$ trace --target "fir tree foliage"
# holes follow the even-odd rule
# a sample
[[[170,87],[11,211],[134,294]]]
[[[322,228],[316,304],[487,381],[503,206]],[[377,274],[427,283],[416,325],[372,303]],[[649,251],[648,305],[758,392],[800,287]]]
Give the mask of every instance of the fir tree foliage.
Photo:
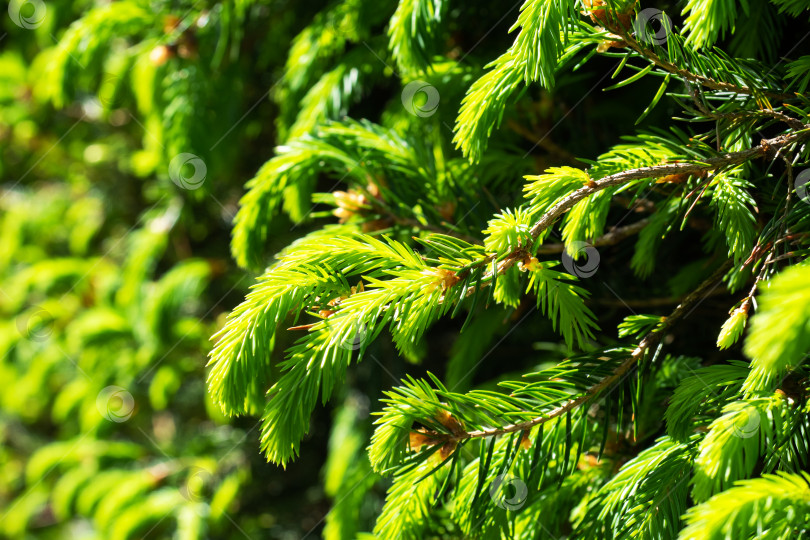
[[[418,358],[422,336],[443,317],[463,316],[460,351],[482,350],[464,335],[496,305],[515,310],[528,295],[573,356],[517,378],[459,392],[431,373],[425,378],[409,377],[386,394],[368,450],[374,472],[394,477],[374,532],[382,537],[415,538],[428,534],[443,507],[450,509],[450,521],[464,533],[529,538],[539,533],[525,517],[562,504],[575,537],[695,538],[703,522],[722,532],[788,515],[796,519],[778,530],[802,530],[804,452],[804,382],[792,394],[778,388],[785,377],[801,380],[807,335],[802,266],[770,277],[795,254],[782,254],[806,221],[801,199],[784,186],[807,156],[807,107],[800,59],[769,70],[764,46],[758,58],[738,59],[713,46],[731,37],[752,6],[716,2],[688,2],[682,27],[665,26],[666,40],[651,42],[638,22],[643,6],[605,2],[584,4],[526,0],[511,28],[515,42],[487,64],[461,101],[452,141],[463,157],[459,162],[431,116],[402,117],[393,99],[379,123],[327,118],[353,101],[341,68],[354,52],[325,51],[311,63],[333,78],[310,82],[311,91],[331,96],[330,112],[305,133],[287,140],[247,187],[234,232],[234,254],[242,266],[269,265],[244,303],[232,312],[211,355],[210,389],[226,414],[251,412],[267,389],[261,446],[269,460],[285,465],[298,454],[318,398],[325,403],[376,341],[390,339],[404,358]],[[668,129],[645,127],[594,159],[524,171],[523,198],[515,199],[484,165],[489,151],[520,159],[521,149],[489,148],[512,109],[532,99],[518,89],[535,83],[552,91],[561,73],[594,58],[594,53],[618,59],[612,91],[650,78],[660,81],[639,121],[667,100],[686,123],[673,122]],[[704,240],[709,262],[691,267],[694,291],[669,315],[634,316],[618,327],[622,347],[608,348],[584,278],[543,253],[559,221],[563,259],[581,265],[584,244],[610,237],[613,209],[622,198],[626,206],[652,200],[652,214],[642,225],[629,267],[644,278],[653,272],[664,244],[701,213],[714,223]],[[664,365],[659,355],[666,334],[727,277],[731,292],[745,282],[739,268],[747,269],[754,287],[716,328],[720,349],[730,348],[742,335],[750,309],[754,314],[744,348],[752,363],[732,360],[686,372],[670,387],[652,383]],[[382,61],[390,57],[402,87],[441,68],[441,42],[457,12],[445,2],[400,1],[387,24],[387,51],[370,46]],[[269,260],[265,250],[273,217],[283,208],[295,223],[329,214],[309,211],[310,201],[331,206],[341,223],[314,230]],[[475,185],[492,190],[474,211],[493,210],[483,227],[447,201]],[[655,428],[638,418],[640,403],[658,398],[648,387],[670,388],[665,424]],[[507,476],[526,488],[520,511],[499,505],[494,493]],[[286,351],[277,376],[268,363],[284,326],[306,330]],[[640,446],[623,466],[609,442],[627,428]],[[763,493],[735,503],[742,517],[728,519],[721,498],[747,486]],[[759,501],[779,482],[791,485],[776,507]],[[346,191],[317,194],[318,175],[325,175]],[[583,498],[579,508],[566,505],[546,491],[557,482],[561,497]],[[320,14],[299,39],[314,35],[322,18],[335,17],[334,7]],[[772,135],[758,146],[749,135],[766,127]],[[799,15],[798,7],[775,4],[764,8]],[[357,20],[355,33],[375,32],[373,23]],[[452,77],[434,91],[453,96]],[[298,78],[289,91],[303,92],[307,86]],[[774,165],[763,170],[756,161],[762,158]],[[585,477],[598,487],[583,489]],[[668,433],[652,441],[657,428]]]
[[[439,375],[409,376],[385,394],[367,452],[374,472],[394,478],[373,533],[383,538],[419,538],[448,523],[466,536],[535,538],[543,532],[531,518],[564,509],[562,519],[543,518],[556,533],[581,538],[703,538],[805,532],[806,382],[803,360],[809,344],[805,265],[780,270],[802,260],[807,215],[803,192],[789,184],[808,157],[807,97],[801,58],[770,68],[768,43],[747,58],[734,58],[721,48],[755,9],[801,17],[807,5],[771,3],[688,2],[681,26],[663,20],[664,40],[653,39],[643,6],[629,3],[525,1],[510,30],[515,41],[486,64],[472,84],[460,74],[430,88],[445,97],[468,85],[460,102],[450,147],[440,114],[403,116],[394,97],[377,123],[340,117],[355,98],[344,77],[356,51],[311,49],[309,62],[326,75],[319,80],[288,79],[286,92],[318,92],[331,104],[306,133],[287,139],[247,186],[234,230],[233,253],[241,266],[268,266],[243,304],[232,312],[211,354],[210,391],[227,415],[255,412],[266,390],[261,447],[269,460],[286,466],[298,454],[318,399],[325,404],[349,376],[351,363],[367,358],[377,342],[390,340],[401,357],[419,361],[425,334],[443,318],[464,318],[445,384]],[[655,80],[635,123],[641,123],[665,103],[676,118],[667,128],[645,125],[596,157],[561,162],[553,152],[539,171],[528,165],[512,179],[494,178],[486,158],[496,151],[502,163],[526,158],[545,138],[523,155],[503,128],[522,124],[515,111],[532,102],[534,84],[551,91],[565,73],[600,55],[616,60],[611,91]],[[619,347],[590,305],[589,281],[577,269],[589,255],[584,246],[609,246],[626,238],[615,220],[617,206],[632,209],[647,203],[650,215],[625,235],[639,234],[626,266],[642,278],[652,275],[667,243],[700,218],[711,224],[702,239],[705,257],[675,277],[688,284],[669,315],[633,315],[618,326]],[[360,19],[346,40],[371,32],[365,47],[396,69],[383,75],[403,87],[444,68],[441,41],[465,17],[446,2],[401,0],[386,25],[387,47],[374,46],[375,23]],[[562,340],[567,359],[534,360],[538,368],[476,387],[458,370],[478,368],[459,354],[479,354],[495,337],[486,314],[498,309],[524,311],[526,296]],[[724,358],[698,369],[662,356],[663,339],[725,281],[735,298],[728,307],[731,319],[716,322],[717,348],[728,349],[741,339],[750,362]],[[330,213],[315,210],[330,205],[341,223],[316,228],[270,259],[265,251],[273,220],[282,208],[296,225]],[[286,350],[277,375],[269,362],[284,327],[300,335]],[[298,39],[308,40],[347,3],[320,13]],[[464,192],[484,190],[473,210],[486,220],[469,219]],[[641,405],[666,402],[665,422],[654,421]],[[346,190],[318,193],[321,175]],[[512,498],[496,494],[509,481],[518,486]],[[620,439],[633,441],[629,457],[621,457]],[[554,234],[562,237],[561,249],[551,248]],[[301,60],[297,41],[290,59]],[[744,297],[738,290],[746,283],[753,286]],[[770,134],[757,144],[754,132]]]

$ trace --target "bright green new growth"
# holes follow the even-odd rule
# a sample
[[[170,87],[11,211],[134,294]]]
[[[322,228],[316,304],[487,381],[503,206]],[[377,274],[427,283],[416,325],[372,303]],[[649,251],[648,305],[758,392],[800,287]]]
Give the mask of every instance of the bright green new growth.
[[[752,368],[744,387],[747,392],[769,391],[790,369],[800,365],[805,359],[810,348],[810,292],[807,286],[810,275],[810,268],[803,265],[788,270],[773,280],[762,296],[760,309],[752,319],[750,333],[745,345],[745,351],[752,359]]]
[[[810,476],[805,471],[794,474],[781,472],[740,482],[734,487],[691,509],[686,516],[688,527],[682,531],[680,538],[687,540],[710,540],[724,538],[755,538],[767,539],[788,538],[794,535],[795,530],[802,530],[806,525],[806,518],[810,505]]]

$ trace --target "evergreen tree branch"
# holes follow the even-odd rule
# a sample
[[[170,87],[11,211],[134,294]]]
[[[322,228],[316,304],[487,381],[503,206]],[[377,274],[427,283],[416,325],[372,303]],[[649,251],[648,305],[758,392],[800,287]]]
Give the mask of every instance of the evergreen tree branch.
[[[773,152],[777,152],[786,147],[810,138],[810,125],[805,124],[803,130],[763,140],[759,146],[704,159],[700,162],[684,163],[671,163],[649,167],[643,167],[614,174],[592,182],[568,195],[553,206],[535,223],[531,230],[531,235],[536,238],[560,216],[584,198],[608,187],[620,185],[632,180],[650,178],[660,178],[671,175],[700,175],[721,168],[740,164]]]
[[[654,51],[644,46],[626,30],[616,25],[608,28],[616,34],[632,49],[649,60],[662,69],[682,78],[687,81],[699,84],[713,90],[753,95],[760,94],[779,100],[795,99],[795,95],[760,90],[718,80],[692,72],[662,58]]]
[[[798,130],[804,129],[804,125],[800,120],[789,115],[783,112],[770,109],[759,109],[761,110],[752,111],[748,110],[729,113],[715,113],[707,112],[707,116],[717,119],[734,119],[743,117],[762,116],[769,116],[774,118],[783,122],[792,128]]]
[[[466,439],[495,437],[517,432],[525,431],[568,413],[589,402],[621,381],[647,352],[657,347],[666,331],[691,312],[694,307],[704,298],[732,265],[732,261],[728,260],[707,279],[684,299],[669,316],[665,317],[660,325],[645,336],[627,359],[614,369],[613,373],[588,389],[584,394],[565,402],[546,414],[521,422],[500,427],[470,431],[459,430],[451,434],[430,434],[430,440],[436,444],[457,443]]]
[[[698,540],[720,538],[786,538],[794,536],[802,536],[800,531],[806,527],[806,519],[810,498],[810,477],[803,471],[793,474],[781,471],[776,474],[766,474],[759,478],[741,481],[734,487],[716,495],[712,499],[690,509],[686,516],[688,527],[681,531],[678,538],[682,540]]]
[[[789,268],[774,278],[761,296],[757,313],[752,319],[750,329],[744,347],[745,354],[752,359],[751,370],[743,388],[746,395],[752,396],[768,391],[780,382],[787,372],[794,369],[805,361],[810,340],[807,334],[809,305],[806,283],[810,270],[805,263]]]
[[[703,175],[715,170],[741,164],[757,158],[776,153],[789,146],[810,139],[810,125],[806,124],[802,130],[762,140],[760,145],[743,150],[705,158],[700,161],[670,163],[627,170],[606,176],[598,180],[590,180],[582,187],[563,197],[545,211],[541,217],[533,224],[527,235],[535,240],[560,217],[582,200],[598,192],[610,187],[623,185],[633,180],[660,178],[671,176]],[[496,269],[484,276],[481,286],[491,285],[493,275],[503,275],[509,268],[531,256],[526,247],[517,246],[497,264]],[[494,254],[488,256],[479,263],[484,265],[491,264],[498,256]],[[473,294],[477,286],[470,286],[467,291],[467,295]]]

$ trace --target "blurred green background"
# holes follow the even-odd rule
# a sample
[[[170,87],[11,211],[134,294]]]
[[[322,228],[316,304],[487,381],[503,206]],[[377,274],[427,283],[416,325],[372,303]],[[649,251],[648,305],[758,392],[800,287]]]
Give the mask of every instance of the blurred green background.
[[[314,461],[303,460],[284,471],[267,464],[258,451],[256,418],[228,420],[210,403],[204,383],[210,338],[226,314],[244,295],[253,277],[235,268],[229,254],[230,227],[244,183],[273,152],[277,109],[267,95],[280,75],[291,40],[320,6],[317,2],[105,2],[59,0],[46,2],[11,2],[0,18],[0,362],[0,538],[300,538],[317,527],[329,508],[318,477],[326,438],[313,446]],[[273,242],[283,246],[294,234],[282,226]],[[183,153],[195,156],[187,163],[172,160]]]

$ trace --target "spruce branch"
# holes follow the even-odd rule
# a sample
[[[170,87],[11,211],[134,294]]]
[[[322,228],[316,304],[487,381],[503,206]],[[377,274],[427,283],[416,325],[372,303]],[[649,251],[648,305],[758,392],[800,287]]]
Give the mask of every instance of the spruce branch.
[[[810,492],[810,476],[804,471],[790,472],[778,470],[776,474],[765,474],[760,477],[740,481],[733,487],[690,509],[686,515],[687,527],[681,531],[678,538],[682,540],[700,540],[718,538],[784,538],[802,536],[800,531],[805,530]]]
[[[798,130],[802,130],[805,126],[800,120],[789,115],[783,112],[770,109],[761,109],[753,111],[746,110],[729,113],[713,113],[709,111],[701,111],[709,117],[716,119],[732,119],[762,116],[769,116],[786,124],[792,128]]]
[[[675,162],[626,170],[605,176],[597,180],[590,180],[582,187],[571,192],[558,200],[545,211],[528,232],[527,238],[536,239],[560,217],[584,199],[596,193],[611,187],[624,185],[634,180],[671,177],[676,178],[684,178],[690,175],[705,175],[715,170],[742,164],[757,158],[777,154],[787,147],[810,138],[810,124],[805,124],[801,130],[771,138],[761,140],[760,145],[738,151],[705,158],[699,161],[683,162]],[[493,285],[495,276],[502,275],[514,265],[529,259],[534,255],[524,244],[513,248],[506,256],[501,258],[496,254],[490,254],[469,265],[469,269],[494,265],[493,269],[488,270],[478,284],[468,286],[464,295],[470,296],[482,287]],[[613,239],[608,232],[607,238],[602,240],[612,243]],[[543,253],[543,248],[538,248],[537,254]],[[638,230],[631,229],[633,234]],[[500,258],[500,262],[493,264]]]
[[[624,42],[632,49],[649,60],[662,69],[687,81],[699,84],[713,90],[751,95],[760,94],[779,100],[788,100],[796,97],[795,95],[765,91],[722,81],[692,72],[662,58],[654,51],[646,47],[632,36],[628,31],[617,25],[609,26],[610,31],[621,37]]]
[[[552,206],[534,225],[531,230],[532,236],[536,238],[560,216],[584,198],[605,188],[624,184],[632,180],[650,178],[660,178],[671,175],[699,175],[721,168],[740,164],[770,153],[776,152],[795,143],[803,141],[810,138],[810,125],[804,125],[803,130],[775,137],[771,139],[763,139],[760,145],[740,151],[707,158],[701,162],[683,163],[671,163],[649,167],[643,167],[614,174],[595,181],[575,191]]]
[[[759,145],[743,150],[706,158],[700,161],[667,163],[659,165],[635,168],[606,176],[598,180],[591,180],[582,187],[577,189],[560,199],[545,211],[541,217],[533,224],[529,232],[531,238],[536,239],[560,217],[582,200],[609,187],[620,186],[634,180],[670,177],[684,177],[690,175],[705,175],[714,170],[741,164],[759,157],[776,154],[785,148],[810,138],[810,125],[805,124],[802,130],[782,135],[769,139],[763,139]],[[481,286],[488,286],[492,284],[492,278],[496,275],[502,275],[514,265],[532,256],[525,246],[518,246],[499,262],[494,270],[489,270],[479,286],[471,285],[465,293],[470,296]],[[477,262],[476,266],[489,265],[498,258],[497,254],[492,254]]]
[[[752,318],[743,351],[752,359],[751,370],[743,387],[746,396],[760,395],[768,392],[778,385],[785,375],[805,362],[810,341],[808,331],[808,315],[810,303],[806,285],[807,277],[810,272],[806,264],[799,264],[791,267],[774,277],[758,299],[757,313]]]
[[[706,296],[714,288],[716,283],[732,266],[731,260],[726,260],[715,272],[684,299],[669,316],[664,318],[659,326],[645,335],[627,359],[614,369],[613,373],[591,387],[583,394],[573,399],[568,400],[549,412],[526,421],[495,428],[490,428],[471,431],[458,430],[457,432],[448,434],[430,434],[430,440],[437,444],[457,443],[466,439],[494,437],[522,431],[526,431],[536,426],[541,425],[570,412],[599,396],[621,381],[647,352],[657,347],[666,331],[692,311]]]

